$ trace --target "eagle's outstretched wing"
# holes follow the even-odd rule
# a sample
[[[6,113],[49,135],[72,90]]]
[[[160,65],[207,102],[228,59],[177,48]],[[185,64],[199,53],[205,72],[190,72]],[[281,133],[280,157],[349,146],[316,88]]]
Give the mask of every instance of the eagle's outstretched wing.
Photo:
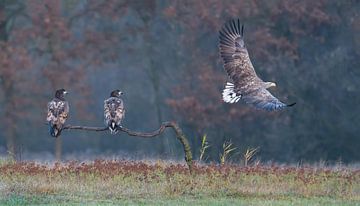
[[[244,27],[241,25],[239,20],[237,21],[231,21],[225,25],[219,33],[220,43],[219,42],[220,55],[224,62],[224,68],[227,73],[229,77],[234,83],[236,92],[242,95],[250,92],[260,88],[264,83],[257,75],[249,57],[247,49],[244,42],[243,35],[243,31]]]
[[[111,133],[116,133],[118,127],[121,127],[121,123],[125,115],[125,111],[122,99],[114,97],[110,97],[110,98],[104,101],[104,119],[105,123],[109,128]]]
[[[223,100],[228,103],[234,103],[242,99],[247,103],[252,105],[258,108],[270,111],[282,109],[287,106],[291,106],[295,104],[287,105],[281,102],[268,91],[266,90],[268,87],[267,83],[260,79],[257,75],[252,64],[246,47],[244,42],[243,35],[244,27],[240,24],[240,20],[234,20],[229,22],[220,30],[219,35],[220,40],[219,45],[220,55],[224,62],[224,68],[233,83],[229,82],[227,83],[223,92]]]
[[[69,105],[67,101],[51,100],[53,101],[49,102],[47,107],[48,109],[47,116],[47,120],[49,124],[50,128],[50,134],[55,137],[59,136],[64,125],[68,117],[69,111]]]
[[[283,103],[276,98],[267,90],[263,88],[246,95],[245,94],[242,98],[247,104],[251,104],[257,108],[262,109],[269,111],[273,111],[278,110],[295,105],[295,103],[291,104],[288,105]]]

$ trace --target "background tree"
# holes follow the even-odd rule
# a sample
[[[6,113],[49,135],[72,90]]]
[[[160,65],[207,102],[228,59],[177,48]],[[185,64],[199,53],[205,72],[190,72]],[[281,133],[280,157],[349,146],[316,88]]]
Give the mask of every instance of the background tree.
[[[125,93],[124,98],[127,113],[124,123],[130,129],[144,131],[157,129],[160,121],[176,120],[190,139],[195,157],[198,153],[202,137],[206,132],[208,141],[212,146],[208,151],[209,161],[218,161],[218,155],[224,142],[230,139],[239,152],[243,152],[248,148],[260,148],[258,155],[264,160],[273,160],[282,162],[327,160],[336,161],[340,158],[345,162],[359,161],[360,155],[357,150],[360,144],[358,136],[360,119],[357,114],[359,108],[356,103],[360,96],[356,90],[359,86],[360,74],[356,68],[360,65],[359,17],[360,5],[355,1],[266,1],[262,0],[252,1],[219,0],[201,1],[128,1],[102,0],[98,1],[50,0],[9,1],[3,0],[0,5],[0,34],[2,51],[0,55],[1,95],[1,115],[2,128],[5,132],[0,134],[0,153],[15,153],[17,148],[22,148],[24,158],[30,159],[53,152],[54,139],[50,138],[44,125],[46,103],[52,96],[55,88],[64,87],[70,91],[69,100],[71,104],[69,123],[96,126],[103,124],[103,101],[111,90],[119,88]],[[296,107],[277,113],[269,113],[255,110],[243,104],[225,105],[221,100],[221,91],[227,78],[218,55],[218,31],[225,22],[234,18],[240,18],[245,25],[245,37],[249,52],[259,76],[265,80],[277,82],[278,87],[271,91],[284,102],[297,101]],[[72,131],[63,133],[61,140],[65,158],[82,158],[80,154],[85,154],[85,158],[116,155],[133,158],[156,157],[171,159],[180,159],[182,155],[181,147],[166,131],[163,136],[155,140],[140,140],[125,136],[115,137],[105,134],[101,138],[98,134]]]
[[[25,78],[20,74],[30,62],[27,50],[16,42],[11,39],[11,36],[13,32],[14,23],[18,17],[23,13],[24,5],[19,1],[0,1],[0,45],[1,49],[0,58],[0,83],[3,109],[2,114],[1,122],[3,126],[3,130],[6,137],[7,147],[7,153],[14,159],[17,148],[17,131],[20,127],[17,123],[19,119],[23,115],[24,109],[23,105],[28,103],[26,98],[21,97],[26,93],[18,91],[26,88],[22,82]]]
[[[342,82],[349,73],[346,68],[354,62],[353,55],[344,51],[350,48],[342,43],[337,44],[340,38],[347,38],[341,25],[347,25],[357,13],[352,12],[344,18],[342,11],[346,8],[351,11],[359,6],[349,3],[340,4],[333,1],[303,1],[299,2],[285,1],[212,1],[206,2],[200,1],[188,3],[185,7],[179,0],[167,8],[166,14],[176,22],[180,22],[188,29],[184,44],[189,46],[197,61],[191,60],[193,71],[190,78],[196,78],[190,82],[199,82],[190,86],[194,92],[185,94],[180,97],[168,100],[169,104],[188,122],[198,128],[204,127],[219,147],[219,140],[223,141],[222,137],[233,137],[234,143],[243,147],[249,145],[261,147],[262,155],[284,161],[288,161],[304,159],[316,161],[320,158],[334,160],[341,157],[345,160],[349,160],[356,156],[355,148],[350,149],[340,146],[347,142],[355,142],[356,133],[352,124],[344,119],[338,122],[337,112],[347,116],[345,107],[341,106],[340,99],[348,99],[347,94],[351,89],[341,88]],[[208,95],[212,93],[219,94],[225,81],[224,72],[218,72],[222,66],[215,54],[215,49],[209,50],[205,36],[214,30],[219,30],[225,21],[238,17],[245,23],[245,38],[255,67],[262,77],[271,81],[278,81],[280,86],[274,91],[276,95],[287,94],[300,103],[296,109],[276,114],[256,112],[243,105],[222,105],[219,95]],[[352,128],[353,134],[343,136],[346,125]],[[181,90],[190,91],[189,82],[185,82]],[[352,111],[354,107],[347,105],[348,111]],[[336,12],[330,8],[343,8]],[[198,45],[198,49],[192,49],[194,44]],[[356,33],[348,31],[346,35]],[[289,97],[281,96],[285,101]],[[337,110],[336,114],[332,113],[333,109]],[[355,122],[360,122],[356,117]],[[320,132],[319,136],[314,131]],[[354,70],[349,68],[352,74]],[[220,125],[215,124],[219,120]],[[339,127],[334,125],[343,124]],[[189,108],[194,109],[189,112]]]

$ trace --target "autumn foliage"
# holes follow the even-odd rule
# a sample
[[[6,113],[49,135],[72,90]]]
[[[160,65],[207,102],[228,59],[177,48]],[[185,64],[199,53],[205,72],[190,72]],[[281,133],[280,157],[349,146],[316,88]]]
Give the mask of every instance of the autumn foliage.
[[[119,89],[124,90],[127,115],[123,123],[129,128],[141,131],[157,128],[162,121],[173,120],[179,123],[190,140],[193,151],[198,151],[201,144],[201,136],[207,134],[210,144],[208,161],[218,161],[219,150],[224,142],[231,139],[241,153],[249,147],[260,148],[260,156],[265,160],[274,160],[282,162],[313,161],[325,160],[349,162],[359,160],[359,127],[354,126],[360,123],[356,101],[360,101],[357,91],[360,76],[356,68],[360,66],[359,13],[359,4],[353,1],[318,0],[290,1],[283,0],[275,1],[256,0],[162,1],[153,0],[141,1],[92,0],[86,1],[22,0],[5,0],[0,2],[0,75],[1,125],[0,152],[12,154],[53,151],[54,140],[48,138],[47,129],[44,125],[46,102],[52,98],[54,90],[63,87],[70,91],[70,122],[83,122],[92,126],[103,125],[102,105],[110,90]],[[259,76],[266,81],[276,82],[278,87],[270,91],[285,102],[297,102],[296,107],[275,114],[256,110],[241,103],[231,105],[221,102],[221,91],[227,80],[218,52],[218,31],[227,20],[238,18],[245,24],[245,40],[254,66]],[[57,151],[63,149],[67,152],[97,151],[110,153],[120,151],[141,156],[152,154],[176,159],[183,154],[177,143],[166,135],[152,142],[134,140],[128,137],[114,138],[100,138],[98,134],[64,132],[63,145],[58,144]]]

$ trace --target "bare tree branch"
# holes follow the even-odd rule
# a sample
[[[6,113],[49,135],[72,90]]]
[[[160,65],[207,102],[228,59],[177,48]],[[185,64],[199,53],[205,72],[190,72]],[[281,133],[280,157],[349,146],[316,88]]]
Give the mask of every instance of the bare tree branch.
[[[152,132],[140,132],[132,131],[129,129],[122,127],[118,130],[126,133],[130,136],[134,136],[138,137],[149,138],[155,137],[163,133],[165,129],[169,127],[173,129],[175,132],[177,138],[181,143],[182,144],[185,155],[185,160],[189,168],[190,172],[192,172],[192,157],[191,148],[189,142],[186,137],[177,123],[173,122],[163,122],[158,129]],[[80,130],[97,131],[106,131],[109,129],[106,127],[97,127],[79,126],[75,126],[67,125],[62,129],[76,129]]]
[[[75,126],[67,125],[62,128],[63,129],[74,129],[81,130],[96,131],[105,131],[109,129],[106,127],[96,127],[80,126]]]

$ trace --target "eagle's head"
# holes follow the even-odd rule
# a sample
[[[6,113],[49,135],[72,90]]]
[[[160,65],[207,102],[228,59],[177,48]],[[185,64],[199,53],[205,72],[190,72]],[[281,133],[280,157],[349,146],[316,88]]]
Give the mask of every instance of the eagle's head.
[[[265,87],[268,88],[272,87],[276,87],[276,83],[272,82],[265,82]]]
[[[55,97],[61,100],[65,100],[65,96],[68,92],[64,89],[63,88],[61,89],[56,90],[55,95]]]
[[[110,97],[120,97],[123,93],[123,92],[117,89],[117,90],[112,91],[110,95]]]

